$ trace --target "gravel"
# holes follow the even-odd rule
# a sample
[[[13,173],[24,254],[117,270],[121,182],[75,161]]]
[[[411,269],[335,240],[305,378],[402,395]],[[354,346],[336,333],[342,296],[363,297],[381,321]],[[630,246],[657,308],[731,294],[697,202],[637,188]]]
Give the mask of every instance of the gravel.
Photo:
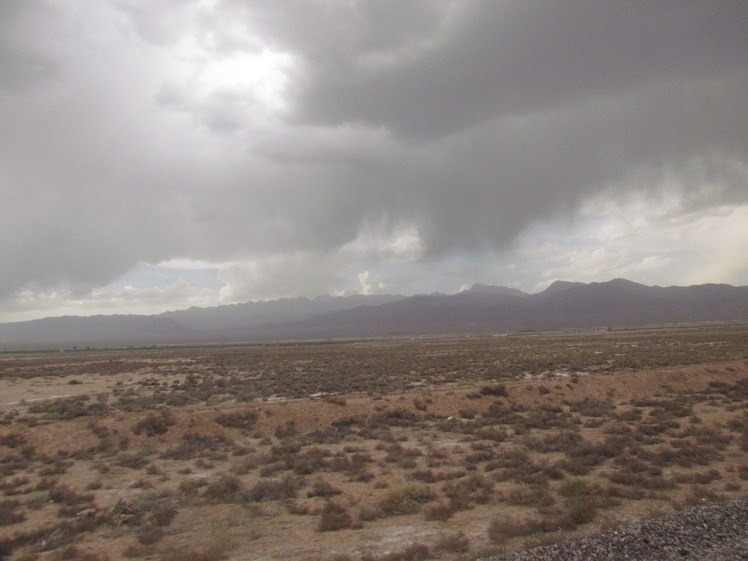
[[[484,559],[484,561],[672,561],[748,561],[748,497],[735,500],[701,505],[667,516],[625,527],[501,557]]]

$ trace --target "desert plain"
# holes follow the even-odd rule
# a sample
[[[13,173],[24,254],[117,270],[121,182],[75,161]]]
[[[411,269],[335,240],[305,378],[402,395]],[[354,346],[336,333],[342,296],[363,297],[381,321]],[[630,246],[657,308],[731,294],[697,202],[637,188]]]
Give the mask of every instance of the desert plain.
[[[731,324],[570,333],[551,333],[209,346],[63,350],[0,354],[0,557],[15,561],[214,560],[386,561],[465,560],[519,550],[666,514],[696,504],[746,496],[748,477],[748,324]]]

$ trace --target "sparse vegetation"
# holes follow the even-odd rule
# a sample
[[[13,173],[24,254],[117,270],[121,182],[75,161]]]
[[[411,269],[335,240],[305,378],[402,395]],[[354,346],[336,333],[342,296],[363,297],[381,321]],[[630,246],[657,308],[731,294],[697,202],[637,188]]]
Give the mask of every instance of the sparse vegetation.
[[[8,405],[0,413],[0,554],[13,559],[104,561],[110,559],[216,561],[263,546],[280,558],[321,559],[320,539],[339,545],[338,561],[462,560],[497,547],[510,550],[608,526],[612,521],[740,495],[748,480],[748,398],[747,327],[731,327],[640,332],[359,343],[347,344],[141,350],[0,356],[0,390],[46,391],[80,395]],[[386,544],[368,540],[370,530],[381,535],[402,527],[418,528],[418,542],[404,536]],[[283,538],[290,530],[303,551],[292,554]]]

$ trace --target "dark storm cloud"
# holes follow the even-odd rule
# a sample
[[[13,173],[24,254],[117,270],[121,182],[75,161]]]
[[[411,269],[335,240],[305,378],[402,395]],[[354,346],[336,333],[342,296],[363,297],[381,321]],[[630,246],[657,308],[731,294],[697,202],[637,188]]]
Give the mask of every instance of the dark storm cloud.
[[[56,12],[52,7],[42,2],[31,0],[7,0],[0,5],[0,64],[0,88],[18,91],[27,91],[40,83],[55,77],[59,71],[58,64],[55,56],[39,46],[34,39],[28,35],[28,30],[35,28],[34,21],[54,16]],[[39,26],[38,30],[42,31],[44,26]]]
[[[322,11],[317,3],[304,3],[306,8],[288,10],[284,3],[273,3],[264,15],[271,24],[269,40],[283,39],[283,47],[295,50],[307,64],[299,102],[298,120],[315,123],[363,122],[375,126],[383,125],[406,134],[429,138],[504,116],[554,110],[588,97],[617,95],[649,84],[673,81],[684,87],[692,80],[719,79],[744,70],[748,39],[748,4],[741,2],[660,1],[602,2],[593,1],[551,2],[540,1],[504,2],[488,1],[351,3],[338,15],[333,7]]]
[[[417,222],[426,236],[430,252],[504,246],[531,221],[574,207],[586,196],[608,186],[636,178],[636,187],[652,187],[663,174],[703,164],[729,191],[721,195],[745,200],[745,177],[720,164],[727,158],[745,162],[748,80],[745,63],[748,48],[748,4],[741,2],[468,2],[352,3],[339,12],[309,2],[290,10],[283,4],[255,4],[269,40],[295,52],[304,63],[293,120],[316,126],[358,125],[389,130],[407,157],[347,162],[367,177],[382,198],[362,201],[370,211],[382,204],[381,212]]]
[[[572,215],[592,196],[638,190],[655,191],[672,180],[695,208],[746,201],[748,158],[748,4],[742,1],[566,2],[442,0],[329,2],[300,0],[197,2],[120,0],[108,3],[6,1],[0,8],[0,185],[4,203],[0,213],[0,297],[29,286],[87,288],[103,285],[138,264],[180,258],[217,262],[250,260],[253,265],[231,269],[231,279],[254,278],[263,286],[303,283],[303,267],[325,269],[324,274],[307,274],[323,283],[357,259],[438,259],[458,253],[505,250],[531,223]],[[287,267],[288,284],[263,278],[263,259],[276,277]],[[267,70],[258,62],[267,50],[279,59],[278,68]]]
[[[410,142],[427,143],[422,150],[413,149],[407,173],[387,162],[372,167],[383,175],[376,188],[393,204],[382,210],[419,223],[431,252],[503,246],[531,221],[562,210],[572,210],[584,197],[604,187],[636,178],[638,187],[651,187],[663,173],[700,164],[710,168],[732,197],[745,198],[744,174],[735,183],[729,166],[720,169],[721,158],[744,160],[746,152],[746,56],[748,52],[748,5],[741,2],[514,2],[431,2],[427,18],[403,18],[402,3],[384,3],[373,10],[355,2],[342,19],[328,26],[330,13],[315,11],[318,20],[301,10],[271,9],[272,35],[305,61],[294,120],[323,127],[352,123],[385,128],[402,141],[401,150],[408,151]],[[394,32],[383,34],[389,23],[396,23]]]

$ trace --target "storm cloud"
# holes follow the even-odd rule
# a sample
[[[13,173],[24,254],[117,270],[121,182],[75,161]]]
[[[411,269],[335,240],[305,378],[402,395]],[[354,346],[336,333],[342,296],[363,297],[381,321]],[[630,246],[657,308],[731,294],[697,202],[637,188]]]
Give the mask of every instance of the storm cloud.
[[[113,0],[109,2],[17,0],[0,5],[0,260],[0,299],[8,310],[17,308],[19,296],[65,293],[80,300],[147,265],[168,269],[175,260],[215,267],[223,301],[354,290],[410,290],[447,286],[433,278],[520,285],[526,290],[557,275],[584,277],[585,267],[597,267],[598,281],[627,270],[640,282],[748,282],[748,260],[729,250],[704,279],[692,269],[709,249],[693,231],[722,236],[717,243],[746,247],[748,229],[739,225],[748,201],[748,9],[743,1],[565,2],[468,0],[236,1]],[[686,245],[648,242],[673,235]]]

